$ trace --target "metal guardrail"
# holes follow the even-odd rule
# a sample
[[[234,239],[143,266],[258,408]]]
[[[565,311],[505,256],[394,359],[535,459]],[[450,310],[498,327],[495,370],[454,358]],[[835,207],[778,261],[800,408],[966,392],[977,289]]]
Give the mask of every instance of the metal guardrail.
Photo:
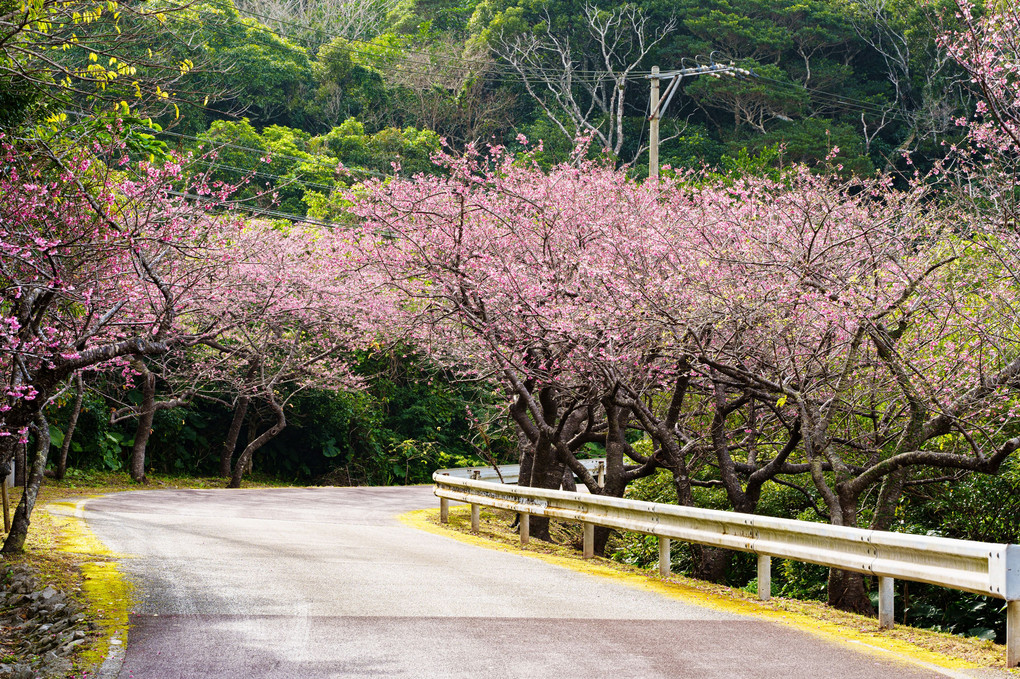
[[[592,557],[594,525],[657,536],[659,540],[659,569],[662,576],[669,573],[670,540],[674,539],[758,554],[758,597],[770,599],[771,556],[879,576],[879,624],[882,629],[893,627],[893,587],[895,578],[923,582],[1007,600],[1007,667],[1020,666],[1020,545],[993,544],[837,526],[794,520],[517,486],[450,476],[440,471],[433,475],[441,507],[441,521],[448,521],[449,500],[471,504],[472,530],[478,530],[479,506],[488,506],[520,513],[521,543],[528,542],[529,515],[581,522],[584,527],[583,557]]]
[[[491,466],[460,467],[440,470],[435,473],[453,477],[485,481],[500,482],[507,484],[518,484],[520,465],[500,465],[497,472],[495,467]],[[600,459],[579,460],[589,471],[597,476],[600,474],[604,475],[605,459]],[[603,477],[599,477],[602,484]]]

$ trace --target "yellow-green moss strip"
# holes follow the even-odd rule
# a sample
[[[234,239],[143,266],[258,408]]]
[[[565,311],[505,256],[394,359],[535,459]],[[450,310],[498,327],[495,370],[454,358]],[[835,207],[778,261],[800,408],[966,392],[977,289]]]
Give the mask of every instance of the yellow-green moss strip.
[[[764,602],[748,599],[743,592],[677,576],[662,578],[654,571],[645,571],[604,559],[583,560],[580,556],[561,548],[550,550],[541,543],[522,548],[508,544],[505,536],[487,532],[484,523],[480,534],[469,534],[468,506],[451,508],[449,525],[439,524],[439,508],[413,511],[399,517],[404,524],[424,531],[457,539],[468,544],[522,554],[552,564],[599,577],[609,578],[620,583],[712,609],[776,622],[841,645],[849,645],[858,650],[888,656],[928,668],[949,676],[962,677],[971,676],[953,671],[1004,665],[1004,647],[986,642],[979,642],[1001,660],[996,663],[980,664],[923,647],[877,629],[877,622],[871,621],[874,631],[865,631],[798,611],[785,610],[786,600],[780,599]],[[795,602],[802,610],[806,602]],[[926,635],[939,636],[935,633],[925,631]]]
[[[89,608],[90,616],[99,627],[100,637],[96,643],[81,654],[81,661],[85,664],[100,665],[110,652],[112,645],[126,646],[128,633],[128,614],[132,603],[130,587],[120,571],[118,559],[125,558],[110,551],[89,528],[83,517],[84,499],[76,503],[71,501],[50,503],[45,508],[50,514],[61,519],[60,534],[56,550],[76,556],[83,576],[82,588]]]

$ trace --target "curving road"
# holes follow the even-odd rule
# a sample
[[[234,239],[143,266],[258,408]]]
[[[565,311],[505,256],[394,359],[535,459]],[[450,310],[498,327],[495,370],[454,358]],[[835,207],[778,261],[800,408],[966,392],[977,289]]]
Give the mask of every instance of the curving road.
[[[121,564],[138,589],[121,679],[217,679],[365,677],[497,679],[506,678],[728,678],[918,679],[943,676],[931,671],[855,651],[776,624],[713,611],[511,553],[481,548],[402,525],[395,517],[404,511],[436,505],[431,487],[157,491],[126,492],[88,501],[85,516],[91,528],[114,552],[132,555]]]

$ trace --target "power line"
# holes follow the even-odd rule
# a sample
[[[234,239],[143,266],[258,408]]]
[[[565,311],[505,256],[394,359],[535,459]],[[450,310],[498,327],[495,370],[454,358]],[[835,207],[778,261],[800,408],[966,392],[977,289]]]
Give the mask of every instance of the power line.
[[[811,88],[794,82],[784,81],[762,75],[751,69],[749,76],[758,80],[765,81],[788,88],[807,92],[820,98],[825,102],[831,104],[839,104],[847,108],[855,108],[863,112],[878,115],[885,115],[889,117],[898,119],[904,122],[910,122],[909,118],[901,112],[883,107],[878,103],[847,97],[815,88]]]

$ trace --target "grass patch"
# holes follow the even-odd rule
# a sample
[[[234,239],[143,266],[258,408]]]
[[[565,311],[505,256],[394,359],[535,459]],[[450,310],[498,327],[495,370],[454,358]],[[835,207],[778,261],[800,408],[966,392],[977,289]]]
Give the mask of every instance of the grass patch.
[[[595,575],[628,580],[631,584],[712,608],[768,619],[837,641],[851,641],[865,647],[875,647],[909,657],[915,661],[955,669],[978,668],[1005,668],[1005,647],[993,642],[899,625],[890,630],[878,630],[877,619],[832,609],[823,603],[775,597],[767,602],[758,601],[756,595],[742,589],[719,585],[678,575],[659,577],[657,568],[643,569],[603,558],[584,561],[580,555],[581,532],[577,524],[550,521],[550,532],[557,544],[551,544],[533,539],[522,548],[516,528],[512,528],[513,513],[495,509],[481,508],[479,533],[471,533],[469,506],[450,507],[449,524],[440,524],[438,508],[415,513],[430,530],[456,532],[473,541],[483,541],[490,546],[522,552]],[[1020,670],[1010,670],[1011,674],[1020,674]]]

